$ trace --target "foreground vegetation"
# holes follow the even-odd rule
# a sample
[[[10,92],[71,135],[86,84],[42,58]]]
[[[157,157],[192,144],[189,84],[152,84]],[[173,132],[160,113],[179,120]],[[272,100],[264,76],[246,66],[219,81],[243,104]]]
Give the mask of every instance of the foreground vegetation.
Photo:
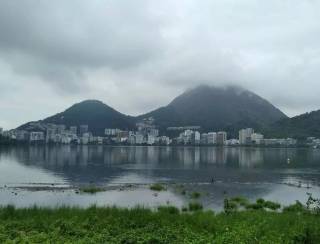
[[[42,208],[16,209],[11,206],[0,208],[0,243],[138,243],[244,243],[320,243],[320,216],[317,207],[319,203],[316,199],[310,198],[306,206],[298,202],[291,206],[283,208],[280,213],[278,204],[265,201],[260,199],[255,203],[250,203],[241,197],[226,200],[224,212],[216,214],[211,211],[202,211],[202,205],[195,203],[191,203],[181,210],[174,207],[159,207],[157,211],[141,208],[128,209],[91,207],[87,209],[73,208],[65,208],[52,209]],[[240,206],[247,206],[245,211],[237,211]]]

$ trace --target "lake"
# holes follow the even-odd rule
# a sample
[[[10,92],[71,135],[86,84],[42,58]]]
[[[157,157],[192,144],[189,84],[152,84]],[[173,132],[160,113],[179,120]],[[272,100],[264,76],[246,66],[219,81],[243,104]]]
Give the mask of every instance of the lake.
[[[0,147],[0,205],[12,204],[18,207],[23,207],[37,205],[51,207],[65,205],[86,207],[95,204],[100,206],[109,205],[114,205],[122,207],[132,207],[138,205],[153,207],[165,204],[172,204],[180,207],[185,205],[192,200],[190,196],[193,192],[198,192],[202,195],[196,200],[202,202],[205,208],[217,210],[222,209],[224,197],[243,196],[252,200],[263,198],[287,205],[299,200],[305,203],[307,199],[306,192],[311,193],[316,197],[320,197],[320,149],[270,148],[208,147],[166,147],[120,146],[116,147],[106,146],[20,146],[18,147]],[[104,187],[105,191],[94,194],[79,193],[77,189],[90,185]],[[149,189],[151,183],[161,183],[167,187],[166,191],[156,192]]]

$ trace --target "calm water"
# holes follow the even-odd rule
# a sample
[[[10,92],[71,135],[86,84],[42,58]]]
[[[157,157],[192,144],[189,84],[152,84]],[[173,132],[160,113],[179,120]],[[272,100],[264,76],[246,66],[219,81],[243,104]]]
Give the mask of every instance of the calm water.
[[[208,208],[220,209],[225,196],[236,196],[241,195],[253,200],[261,197],[285,204],[292,204],[295,200],[306,201],[306,193],[310,192],[319,197],[320,193],[320,150],[312,149],[264,149],[254,148],[176,147],[115,147],[93,146],[60,146],[50,147],[34,146],[32,147],[8,147],[0,148],[0,205],[13,204],[17,206],[28,206],[36,204],[43,206],[71,205],[88,206],[93,204],[104,205],[133,206],[137,205],[156,206],[160,204],[173,204],[180,206],[187,204],[190,200],[188,193],[195,191],[201,192],[202,196],[199,200]],[[99,185],[110,189],[94,195],[84,194],[76,194],[74,189],[89,184]],[[161,182],[168,186],[168,190],[157,194],[149,190],[148,183]],[[188,195],[182,195],[181,190],[177,190],[177,184],[182,184]],[[132,187],[124,187],[130,183]]]

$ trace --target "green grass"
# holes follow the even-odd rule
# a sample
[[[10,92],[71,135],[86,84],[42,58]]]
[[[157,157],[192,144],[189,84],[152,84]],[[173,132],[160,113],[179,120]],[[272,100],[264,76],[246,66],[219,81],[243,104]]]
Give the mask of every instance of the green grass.
[[[260,210],[240,211],[227,214],[223,213],[215,214],[209,211],[182,212],[174,207],[160,207],[157,211],[141,208],[128,209],[91,207],[86,209],[65,207],[56,209],[40,208],[18,209],[11,206],[0,209],[0,243],[171,243],[175,244],[186,243],[301,243],[320,243],[320,217],[305,210],[296,212],[300,207],[296,206],[282,213]]]
[[[198,192],[192,192],[191,194],[191,198],[196,199],[200,198],[201,194]]]
[[[198,211],[203,209],[203,208],[202,204],[201,204],[197,202],[190,202],[189,205],[189,211]]]
[[[93,194],[104,191],[104,189],[100,187],[94,186],[83,186],[85,187],[81,187],[80,190],[79,188],[80,192],[86,193]]]
[[[165,191],[166,189],[164,186],[158,183],[150,185],[150,189],[154,191]]]

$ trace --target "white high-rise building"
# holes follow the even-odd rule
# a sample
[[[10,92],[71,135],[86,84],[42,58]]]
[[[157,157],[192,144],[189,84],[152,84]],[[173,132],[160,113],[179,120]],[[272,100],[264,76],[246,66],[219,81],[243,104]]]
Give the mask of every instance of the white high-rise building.
[[[194,144],[199,145],[200,144],[201,136],[200,132],[196,131],[194,133]]]
[[[215,132],[209,132],[207,135],[207,144],[213,145],[217,143],[217,133]]]
[[[239,141],[241,145],[246,145],[251,143],[251,136],[254,132],[255,131],[251,128],[245,128],[247,129],[243,129],[239,131]]]
[[[147,143],[148,145],[152,145],[155,144],[156,138],[155,136],[148,134],[147,139]]]
[[[138,144],[143,144],[144,142],[144,135],[139,133],[137,133],[135,137],[135,143]]]

